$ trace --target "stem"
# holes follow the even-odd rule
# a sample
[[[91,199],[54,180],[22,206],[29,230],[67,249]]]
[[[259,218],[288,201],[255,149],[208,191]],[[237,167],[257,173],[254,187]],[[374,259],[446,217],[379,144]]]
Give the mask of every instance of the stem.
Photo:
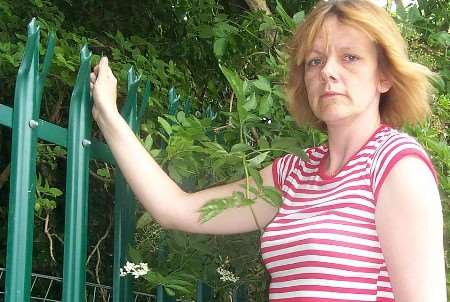
[[[243,156],[243,164],[246,177],[246,186],[245,197],[248,199],[250,199],[249,194],[250,196],[250,191],[249,189],[250,185],[249,178],[249,174],[245,156]],[[257,218],[251,205],[249,205],[251,212],[258,230],[262,231],[262,229],[258,222]]]

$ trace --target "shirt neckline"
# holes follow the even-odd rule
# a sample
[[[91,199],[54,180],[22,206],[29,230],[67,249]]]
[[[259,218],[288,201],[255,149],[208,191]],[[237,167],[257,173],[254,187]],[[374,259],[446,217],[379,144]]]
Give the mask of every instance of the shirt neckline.
[[[338,171],[332,175],[328,175],[325,171],[325,167],[324,166],[327,159],[329,155],[329,151],[328,144],[324,145],[324,150],[325,152],[319,163],[319,170],[318,172],[320,177],[325,180],[332,179],[336,178],[342,171],[342,170],[348,166],[349,162],[350,162],[366,147],[369,142],[373,140],[376,135],[377,134],[383,129],[388,126],[385,124],[380,124],[363,145],[354,153],[352,155],[342,167],[338,169]]]

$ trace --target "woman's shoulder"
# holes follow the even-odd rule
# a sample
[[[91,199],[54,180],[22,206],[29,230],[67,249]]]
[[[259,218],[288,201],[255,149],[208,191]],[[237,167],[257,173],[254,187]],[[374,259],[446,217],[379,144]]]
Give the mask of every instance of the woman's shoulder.
[[[392,151],[402,149],[414,149],[425,153],[423,148],[417,139],[407,133],[402,131],[398,129],[393,128],[387,125],[383,125],[374,138],[374,146],[375,148],[374,157],[381,156]]]
[[[289,161],[298,163],[305,162],[310,162],[319,161],[326,153],[328,149],[327,145],[323,143],[323,145],[307,147],[294,153],[288,153],[275,159],[276,160]]]
[[[371,182],[373,186],[375,199],[377,197],[378,193],[385,179],[395,165],[404,158],[409,157],[416,157],[424,162],[432,172],[437,182],[437,176],[429,156],[419,142],[412,136],[399,130],[390,127],[386,127],[381,131],[380,131],[375,139],[376,143],[375,150],[371,163]]]

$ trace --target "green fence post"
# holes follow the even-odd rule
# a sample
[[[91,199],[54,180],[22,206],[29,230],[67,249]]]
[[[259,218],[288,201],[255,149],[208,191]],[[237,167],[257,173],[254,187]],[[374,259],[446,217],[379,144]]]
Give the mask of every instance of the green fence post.
[[[85,301],[86,293],[85,291],[87,242],[88,200],[89,177],[90,141],[92,117],[91,116],[91,107],[89,86],[91,61],[91,54],[86,45],[82,49],[80,55],[81,64],[71,98],[70,106],[67,148],[67,164],[65,226],[64,247],[63,292],[63,301],[67,302],[72,301]]]
[[[39,29],[34,18],[28,25],[28,35],[24,55],[17,75],[15,91],[12,134],[12,148],[10,190],[8,214],[8,231],[7,244],[5,301],[10,302],[24,302],[29,301],[30,297],[32,255],[32,247],[34,219],[35,191],[37,140],[37,131],[41,99],[42,86],[49,68],[54,44],[54,35],[49,36],[46,60],[41,74],[39,74]]]
[[[200,280],[197,283],[197,290],[196,301],[199,302],[212,302],[213,300],[213,292],[211,288],[204,282]]]
[[[241,284],[233,293],[233,296],[232,301],[235,302],[247,302],[248,300],[248,295],[247,288],[246,286]]]
[[[163,286],[161,285],[160,285],[157,287],[156,302],[175,302],[176,300],[177,299],[173,296],[168,295],[165,290]]]
[[[113,284],[113,302],[131,301],[131,296],[132,290],[129,277],[120,278],[120,269],[125,263],[129,246],[133,244],[133,238],[135,227],[135,207],[134,196],[123,176],[117,168],[116,171],[115,185],[114,234],[114,251]],[[128,99],[121,113],[124,118],[133,131],[133,132],[138,133],[140,121],[144,114],[146,106],[145,105],[150,93],[150,84],[147,82],[144,94],[144,98],[140,112],[137,111],[137,91],[140,79],[131,67],[128,72]]]

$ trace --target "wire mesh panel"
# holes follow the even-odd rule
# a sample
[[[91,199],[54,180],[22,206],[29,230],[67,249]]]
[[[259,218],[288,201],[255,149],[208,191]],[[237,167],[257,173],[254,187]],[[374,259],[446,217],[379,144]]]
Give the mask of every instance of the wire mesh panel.
[[[62,290],[63,285],[62,278],[40,274],[32,273],[31,280],[31,301],[61,302]],[[86,282],[86,302],[108,302],[112,301],[112,288],[108,286]],[[144,293],[134,292],[132,302],[156,302],[156,296]],[[6,270],[4,268],[0,268],[0,301],[4,301],[5,287],[5,274]]]

